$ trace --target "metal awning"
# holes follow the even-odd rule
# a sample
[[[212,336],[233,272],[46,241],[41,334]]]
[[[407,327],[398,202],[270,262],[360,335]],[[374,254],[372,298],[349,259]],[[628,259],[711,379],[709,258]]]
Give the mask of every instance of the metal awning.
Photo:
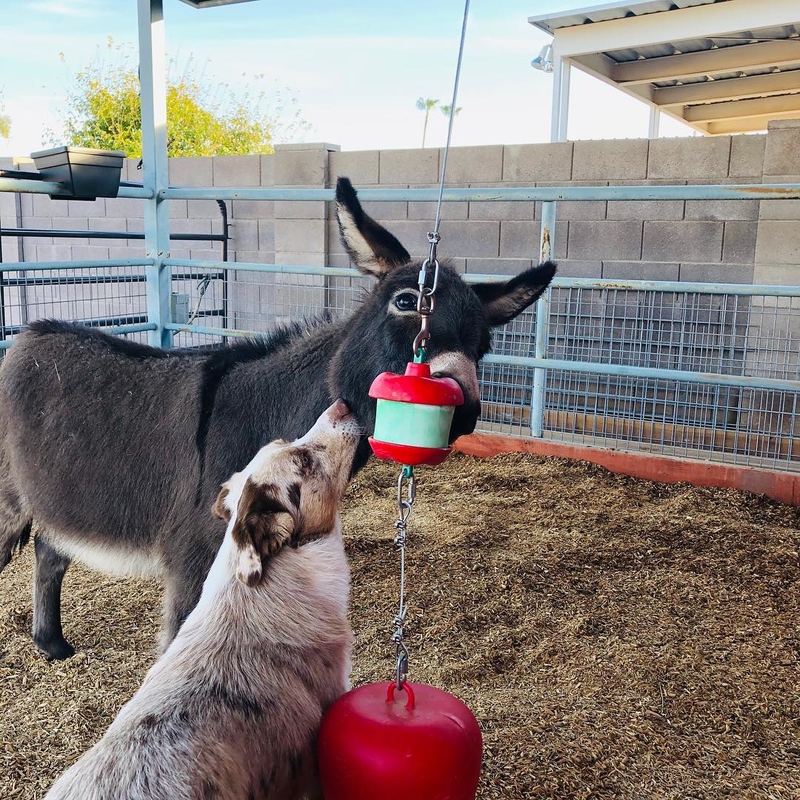
[[[551,15],[530,16],[528,22],[552,36],[556,78],[554,93],[554,139],[565,139],[567,83],[570,66],[574,66],[649,104],[657,112],[669,115],[705,134],[726,134],[765,130],[770,120],[800,117],[800,2],[796,0],[646,0],[642,2],[612,3]]]

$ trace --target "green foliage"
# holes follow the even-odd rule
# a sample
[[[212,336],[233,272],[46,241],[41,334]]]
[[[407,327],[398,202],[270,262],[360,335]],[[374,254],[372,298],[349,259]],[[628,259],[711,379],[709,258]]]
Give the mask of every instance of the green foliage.
[[[266,91],[237,93],[230,86],[222,84],[210,85],[199,72],[191,59],[181,76],[167,75],[167,132],[169,156],[202,156],[265,153],[274,152],[273,143],[297,134],[309,127],[295,108],[287,121],[285,101],[279,92],[268,96]],[[125,50],[109,39],[108,48],[113,57],[111,65],[98,59],[74,76],[63,120],[63,134],[47,132],[51,143],[124,151],[128,157],[142,157],[138,74]],[[297,102],[292,98],[289,102],[294,107]],[[170,73],[176,71],[172,63]]]
[[[438,99],[419,97],[416,102],[416,108],[424,112],[424,120],[422,140],[422,148],[425,147],[426,136],[430,112],[436,107],[439,102]]]
[[[4,113],[4,105],[2,99],[2,95],[0,95],[0,138],[9,138],[11,127],[11,120],[10,116]]]

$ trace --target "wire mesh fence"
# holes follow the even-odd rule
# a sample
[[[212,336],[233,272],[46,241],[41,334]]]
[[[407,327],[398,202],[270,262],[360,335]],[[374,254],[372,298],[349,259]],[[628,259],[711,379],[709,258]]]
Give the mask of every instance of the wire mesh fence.
[[[797,391],[722,385],[651,377],[581,372],[580,364],[620,365],[736,376],[800,380],[800,295],[778,296],[732,287],[679,288],[647,284],[646,288],[607,286],[600,281],[556,281],[552,289],[547,322],[546,357],[575,363],[577,369],[544,369],[543,437],[565,441],[795,471],[800,469],[800,411]],[[175,347],[221,343],[232,335],[265,333],[285,324],[325,314],[337,318],[352,313],[373,281],[353,271],[287,273],[260,265],[212,264],[172,267],[172,318],[184,327],[172,337]],[[1,326],[4,340],[12,339],[28,321],[48,317],[76,320],[105,327],[147,321],[145,269],[141,266],[13,270],[8,264],[0,270]],[[491,355],[480,367],[483,407],[479,430],[515,436],[531,435],[535,367],[491,362]],[[534,306],[495,332],[493,355],[533,358],[537,312]],[[130,336],[143,341],[143,332]]]

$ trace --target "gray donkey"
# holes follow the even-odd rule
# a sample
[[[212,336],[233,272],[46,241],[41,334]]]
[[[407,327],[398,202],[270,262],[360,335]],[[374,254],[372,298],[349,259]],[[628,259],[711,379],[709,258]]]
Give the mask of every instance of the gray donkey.
[[[291,440],[303,434],[335,397],[344,398],[367,435],[374,431],[375,403],[367,396],[372,379],[383,371],[403,372],[419,327],[417,304],[419,266],[392,234],[364,213],[349,179],[339,178],[336,190],[337,215],[343,243],[360,272],[378,278],[373,288],[349,319],[322,319],[281,329],[270,335],[223,347],[159,350],[77,325],[51,321],[34,322],[13,344],[0,367],[0,570],[29,538],[35,522],[35,556],[33,641],[48,656],[61,660],[75,653],[62,632],[60,601],[63,576],[73,558],[107,573],[162,576],[165,584],[163,645],[167,645],[196,603],[225,528],[208,513],[221,482],[248,462],[264,444],[277,437]],[[503,282],[467,285],[447,263],[441,266],[427,357],[435,374],[452,376],[462,387],[466,402],[455,411],[450,440],[473,430],[481,409],[476,364],[490,348],[491,328],[509,322],[536,300],[550,283],[556,268],[549,262]],[[360,443],[353,468],[355,473],[366,461],[370,451],[365,437]]]

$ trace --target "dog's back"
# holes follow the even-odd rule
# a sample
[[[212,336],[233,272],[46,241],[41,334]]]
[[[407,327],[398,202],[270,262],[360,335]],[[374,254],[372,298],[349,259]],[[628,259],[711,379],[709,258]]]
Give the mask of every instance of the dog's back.
[[[46,798],[52,800],[294,800],[316,790],[315,740],[323,711],[349,687],[351,633],[348,621],[349,574],[337,508],[348,479],[350,461],[335,452],[336,441],[312,441],[316,454],[301,452],[300,463],[309,457],[317,459],[319,474],[304,466],[297,473],[307,485],[292,483],[291,470],[274,468],[279,458],[299,461],[290,444],[278,443],[269,446],[286,452],[259,466],[256,459],[227,483],[217,502],[222,514],[231,516],[225,538],[205,583],[200,601],[160,660],[150,669],[141,688],[115,719],[103,738],[58,780]],[[335,466],[333,456],[342,461],[341,473],[326,475]]]

